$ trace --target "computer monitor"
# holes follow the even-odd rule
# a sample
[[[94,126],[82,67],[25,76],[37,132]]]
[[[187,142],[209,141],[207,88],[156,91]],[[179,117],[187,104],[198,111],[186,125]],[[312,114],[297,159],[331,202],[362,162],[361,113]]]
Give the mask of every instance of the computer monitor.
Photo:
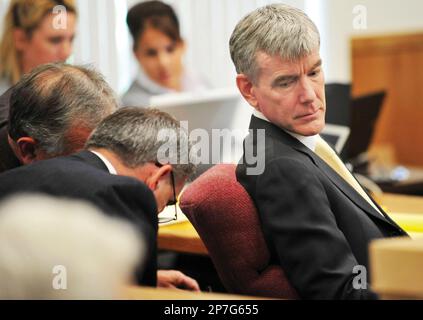
[[[247,135],[251,117],[252,109],[242,98],[239,92],[236,88],[221,88],[191,93],[183,93],[162,95],[153,97],[150,101],[150,106],[161,110],[170,114],[180,121],[184,121],[188,126],[188,130],[195,138],[199,132],[194,129],[201,129],[202,133],[208,136],[209,142],[209,165],[201,166],[199,170],[200,173],[215,164],[222,163],[238,163],[243,154],[243,140]],[[216,141],[220,138],[220,142]],[[219,151],[220,155],[216,155]],[[219,134],[223,135],[218,137]]]
[[[329,83],[325,85],[326,101],[326,123],[328,124],[342,126],[346,127],[350,127],[350,123],[351,95],[351,85],[348,83]],[[342,160],[348,160],[348,143],[342,148],[342,152],[338,152]]]
[[[335,149],[339,155],[342,151],[345,145],[350,133],[350,129],[346,126],[335,125],[331,124],[326,124],[325,127],[320,134],[321,137],[330,145]]]
[[[351,108],[350,137],[348,143],[348,158],[353,159],[367,151],[373,137],[375,125],[380,113],[386,94],[385,90],[358,97],[352,100]]]
[[[337,125],[345,126],[349,127],[350,123],[351,93],[350,95],[351,88],[350,84],[338,83],[329,83],[325,85],[326,103],[326,123]]]

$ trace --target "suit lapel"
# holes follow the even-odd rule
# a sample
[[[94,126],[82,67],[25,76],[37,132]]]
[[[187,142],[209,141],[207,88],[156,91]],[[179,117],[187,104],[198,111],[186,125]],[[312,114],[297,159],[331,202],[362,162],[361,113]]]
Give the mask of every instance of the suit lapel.
[[[375,204],[383,215],[383,216],[378,212],[347,182],[325,162],[321,158],[316,155],[310,150],[302,150],[296,149],[299,151],[305,153],[312,158],[315,164],[335,185],[339,190],[343,193],[354,203],[364,211],[368,214],[378,219],[387,222],[386,216],[383,210],[375,203]],[[370,200],[372,198],[369,196]]]
[[[341,177],[328,165],[319,157],[302,143],[287,133],[276,126],[266,121],[257,118],[253,116],[250,127],[252,129],[266,129],[266,136],[281,141],[296,150],[308,156],[314,164],[318,167],[320,171],[324,173],[332,183],[356,205],[369,215],[375,218],[388,223],[398,228],[398,226],[389,218],[386,215],[382,208],[375,203],[378,208],[383,215],[383,216],[372,207],[360,194]]]

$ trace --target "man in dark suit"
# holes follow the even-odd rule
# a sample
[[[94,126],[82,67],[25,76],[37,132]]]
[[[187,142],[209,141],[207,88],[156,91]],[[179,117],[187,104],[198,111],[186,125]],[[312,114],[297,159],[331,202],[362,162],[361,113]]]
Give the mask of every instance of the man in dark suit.
[[[87,143],[85,151],[69,156],[40,161],[3,173],[0,177],[0,198],[18,193],[37,192],[56,196],[86,200],[96,205],[108,214],[126,219],[132,222],[146,238],[149,246],[147,263],[137,275],[140,284],[156,286],[156,258],[157,214],[170,202],[175,201],[187,178],[195,168],[192,164],[173,164],[159,157],[159,150],[164,143],[157,138],[161,129],[172,130],[179,135],[174,142],[184,146],[188,137],[180,132],[179,123],[168,115],[157,110],[122,109],[105,119],[93,133]],[[198,291],[198,285],[194,280],[179,273],[168,273],[159,271],[159,285],[170,286],[177,286]],[[182,156],[183,148],[176,148],[178,158]]]
[[[119,107],[113,91],[99,73],[88,68],[63,64],[47,64],[36,68],[23,78],[0,98],[0,108],[8,112],[8,124],[3,126],[0,118],[0,173],[8,170],[35,161],[73,153],[82,149],[89,135],[100,122]]]
[[[10,104],[9,125],[0,129],[0,172],[5,171],[38,161],[71,154],[84,148],[87,139],[94,128],[108,115],[115,111],[118,105],[114,92],[99,73],[86,67],[74,66],[60,64],[49,64],[38,67],[24,77],[10,90],[1,98],[1,103]],[[163,271],[158,271],[159,283],[165,286],[170,286],[179,283],[187,287],[186,282],[192,283],[191,279],[176,271]],[[4,191],[5,196],[9,191]]]
[[[252,198],[258,209],[266,239],[274,261],[282,266],[289,280],[302,299],[371,299],[377,297],[369,287],[365,277],[356,270],[369,270],[368,257],[368,246],[371,240],[386,237],[406,235],[365,192],[343,165],[336,172],[332,161],[340,162],[336,157],[329,158],[323,155],[332,151],[318,135],[324,127],[326,107],[322,63],[319,53],[320,37],[316,26],[302,11],[286,5],[276,4],[255,10],[240,21],[232,35],[230,42],[231,55],[237,70],[237,85],[242,95],[254,109],[250,127],[251,131],[244,144],[244,156],[237,168],[237,178]],[[252,163],[251,156],[254,152],[258,158],[256,164]],[[253,165],[264,169],[258,171]],[[257,166],[260,161],[265,166]]]
[[[8,169],[17,167],[21,164],[18,159],[9,145],[7,128],[7,124],[9,113],[9,102],[12,90],[11,88],[4,93],[0,97],[0,173]]]

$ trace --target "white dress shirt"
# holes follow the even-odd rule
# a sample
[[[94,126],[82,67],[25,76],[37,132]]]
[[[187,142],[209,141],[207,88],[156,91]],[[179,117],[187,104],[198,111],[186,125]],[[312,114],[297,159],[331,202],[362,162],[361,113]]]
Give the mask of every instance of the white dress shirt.
[[[97,152],[90,150],[90,152],[94,153],[96,155],[100,158],[107,168],[110,174],[117,175],[117,172],[113,165],[110,162],[110,161],[101,154]]]

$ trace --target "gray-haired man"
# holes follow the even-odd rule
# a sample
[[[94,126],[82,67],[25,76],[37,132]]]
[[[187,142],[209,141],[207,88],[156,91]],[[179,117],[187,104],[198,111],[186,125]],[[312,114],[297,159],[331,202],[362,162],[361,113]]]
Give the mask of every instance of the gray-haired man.
[[[301,10],[282,4],[274,4],[256,10],[241,20],[234,30],[230,42],[231,55],[237,70],[237,85],[242,95],[255,110],[249,129],[265,131],[265,145],[260,145],[254,137],[247,137],[245,143],[259,151],[258,155],[265,156],[265,171],[259,176],[248,175],[247,165],[240,164],[237,169],[237,178],[250,195],[257,206],[273,261],[282,266],[289,280],[302,299],[364,299],[376,297],[364,280],[354,282],[356,266],[368,267],[368,245],[371,240],[382,237],[406,235],[364,191],[354,188],[317,155],[316,146],[325,146],[319,135],[325,124],[325,113],[326,109],[322,61],[319,54],[320,44],[319,32],[313,22]],[[247,158],[242,163],[250,163]]]
[[[92,203],[110,215],[122,217],[132,222],[146,238],[149,246],[147,261],[137,274],[138,282],[142,284],[184,288],[192,290],[199,290],[197,282],[177,271],[157,271],[156,258],[157,214],[170,202],[175,202],[186,180],[195,168],[192,164],[171,163],[160,157],[160,150],[166,142],[170,146],[170,158],[184,158],[190,148],[186,149],[180,146],[189,146],[188,136],[180,127],[178,122],[167,114],[156,110],[146,110],[138,108],[123,108],[104,119],[90,137],[86,145],[86,150],[71,156],[61,157],[40,161],[3,173],[0,177],[0,199],[11,194],[26,192],[47,194],[55,196],[86,200]],[[158,139],[162,130],[175,132],[167,141]]]
[[[8,126],[0,129],[0,172],[12,169],[23,164],[28,164],[35,161],[73,153],[83,148],[88,137],[101,120],[116,110],[118,105],[114,92],[99,73],[86,67],[74,66],[63,64],[47,64],[36,68],[30,73],[22,78],[11,90]]]

